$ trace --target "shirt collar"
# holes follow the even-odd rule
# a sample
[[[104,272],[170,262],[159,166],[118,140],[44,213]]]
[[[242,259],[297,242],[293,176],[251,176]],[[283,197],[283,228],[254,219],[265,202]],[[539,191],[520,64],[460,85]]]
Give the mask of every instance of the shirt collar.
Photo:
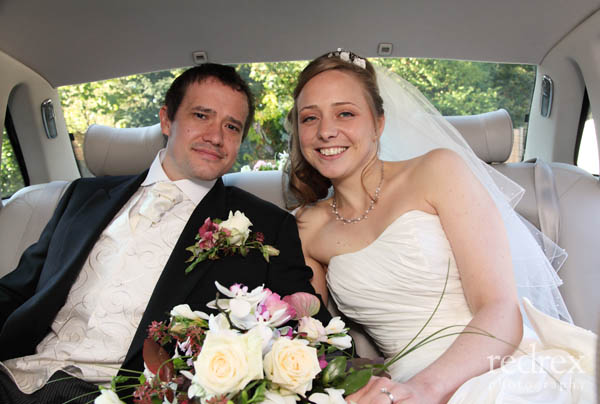
[[[162,162],[164,159],[166,149],[161,149],[157,154],[151,165],[146,178],[141,185],[143,187],[149,186],[162,181],[167,182],[171,182],[177,186],[194,204],[198,204],[216,183],[216,179],[208,181],[205,181],[197,179],[183,179],[172,182],[165,172],[162,166]]]

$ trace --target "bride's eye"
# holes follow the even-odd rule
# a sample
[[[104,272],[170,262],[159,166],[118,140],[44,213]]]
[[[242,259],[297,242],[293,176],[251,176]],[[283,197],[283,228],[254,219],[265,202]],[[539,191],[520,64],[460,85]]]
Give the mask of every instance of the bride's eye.
[[[307,116],[301,117],[300,122],[303,123],[307,123],[315,120],[317,118],[314,116],[311,115]]]
[[[349,111],[344,111],[339,114],[340,117],[344,118],[348,117],[352,117],[356,115],[355,114]]]

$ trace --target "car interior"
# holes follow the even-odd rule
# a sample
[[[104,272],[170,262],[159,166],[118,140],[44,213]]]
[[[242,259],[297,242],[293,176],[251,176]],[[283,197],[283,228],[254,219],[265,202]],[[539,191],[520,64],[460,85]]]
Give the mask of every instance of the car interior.
[[[308,0],[295,2],[260,0],[250,2],[189,0],[170,2],[150,0],[88,2],[61,0],[55,2],[0,0],[0,119],[16,136],[28,180],[26,186],[0,202],[0,276],[14,270],[23,251],[36,241],[69,183],[81,176],[71,144],[58,90],[62,86],[192,65],[208,61],[228,64],[301,60],[310,60],[330,50],[342,47],[368,57],[410,57],[529,64],[536,70],[523,162],[507,162],[513,146],[513,126],[509,114],[502,109],[476,115],[447,117],[483,161],[521,185],[526,191],[515,210],[569,253],[559,273],[564,283],[560,289],[576,325],[598,332],[600,325],[600,191],[599,176],[576,166],[585,117],[600,117],[600,0],[508,0],[406,1]],[[157,151],[165,144],[159,125],[136,128],[115,128],[94,124],[85,133],[84,153],[87,167],[95,176],[136,174],[149,167]],[[225,174],[224,183],[243,188],[286,209],[285,176],[281,171],[252,171]],[[371,353],[365,341],[358,352],[368,357]],[[600,141],[600,125],[595,125],[595,140]]]

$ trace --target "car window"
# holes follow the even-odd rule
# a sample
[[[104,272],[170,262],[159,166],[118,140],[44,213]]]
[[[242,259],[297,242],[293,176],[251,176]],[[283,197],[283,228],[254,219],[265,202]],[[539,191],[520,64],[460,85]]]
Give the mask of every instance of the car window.
[[[12,145],[9,139],[6,129],[3,126],[0,165],[0,187],[2,199],[7,198],[26,185]]]
[[[421,90],[443,115],[467,115],[481,113],[503,108],[510,113],[515,130],[514,149],[509,161],[522,161],[527,128],[526,117],[529,111],[535,76],[535,67],[531,65],[503,64],[429,59],[390,58],[386,59],[371,59],[376,64],[389,68],[402,76]],[[84,133],[88,126],[94,123],[120,127],[135,127],[151,125],[159,122],[158,113],[165,93],[172,80],[185,69],[175,69],[166,71],[142,74],[97,82],[61,87],[59,91],[68,128],[73,135],[76,158],[82,159],[81,147]],[[286,116],[293,104],[291,95],[299,74],[308,62],[276,62],[266,63],[241,64],[237,66],[238,73],[248,81],[256,99],[256,109],[255,122],[242,146],[237,160],[231,171],[280,169],[286,161],[289,136],[284,126]],[[86,175],[84,164],[80,161],[82,175]]]
[[[595,128],[595,123],[591,111],[589,111],[584,124],[578,151],[577,156],[576,165],[581,168],[595,175],[599,175],[599,166],[598,143]]]

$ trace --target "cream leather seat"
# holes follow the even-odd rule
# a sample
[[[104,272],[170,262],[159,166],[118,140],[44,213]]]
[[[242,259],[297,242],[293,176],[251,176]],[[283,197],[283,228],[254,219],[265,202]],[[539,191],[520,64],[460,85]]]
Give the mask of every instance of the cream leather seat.
[[[568,257],[559,272],[564,284],[559,288],[576,325],[596,331],[600,328],[600,296],[596,290],[600,282],[600,251],[598,247],[600,223],[600,182],[596,177],[575,166],[562,163],[549,162],[555,183],[560,222],[557,243],[568,252]],[[449,121],[458,128],[478,156],[493,167],[523,187],[526,192],[516,207],[516,211],[539,229],[538,203],[535,190],[534,162],[505,163],[511,153],[513,136],[511,119],[504,109],[490,113],[466,117],[448,117]]]
[[[39,239],[40,234],[52,215],[60,198],[66,189],[69,182],[65,181],[55,181],[50,183],[28,186],[18,191],[5,201],[1,201],[0,208],[0,277],[12,271],[17,265],[24,250]]]

